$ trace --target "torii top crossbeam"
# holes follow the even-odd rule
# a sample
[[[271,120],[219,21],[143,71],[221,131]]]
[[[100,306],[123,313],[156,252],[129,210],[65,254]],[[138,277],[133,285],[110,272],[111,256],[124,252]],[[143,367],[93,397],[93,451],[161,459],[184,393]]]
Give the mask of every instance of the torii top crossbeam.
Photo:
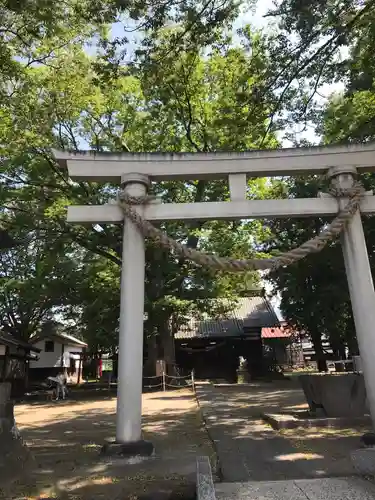
[[[120,183],[123,175],[134,173],[145,175],[152,180],[229,178],[231,197],[231,203],[226,202],[182,203],[151,205],[141,209],[144,217],[151,221],[174,220],[179,219],[183,220],[234,219],[303,216],[331,216],[336,214],[338,210],[337,200],[328,198],[320,199],[246,200],[246,177],[324,173],[333,167],[340,168],[355,167],[358,172],[375,170],[375,142],[363,145],[331,146],[227,153],[145,154],[120,154],[83,152],[75,153],[55,151],[55,157],[63,167],[67,168],[71,178],[77,180]],[[68,221],[74,223],[123,223],[123,214],[118,205],[70,206],[68,210]],[[365,197],[361,203],[361,210],[363,214],[375,212],[375,197]]]
[[[119,183],[122,175],[135,172],[148,176],[151,180],[196,179],[212,179],[226,177],[231,174],[245,174],[250,177],[264,177],[284,175],[306,175],[324,173],[331,167],[355,166],[358,172],[369,171],[375,171],[375,143],[362,144],[325,146],[317,146],[306,148],[297,148],[264,150],[230,153],[182,153],[178,154],[140,153],[123,153],[119,154],[86,152],[76,153],[54,151],[54,156],[62,166],[67,167],[71,178],[78,180]]]

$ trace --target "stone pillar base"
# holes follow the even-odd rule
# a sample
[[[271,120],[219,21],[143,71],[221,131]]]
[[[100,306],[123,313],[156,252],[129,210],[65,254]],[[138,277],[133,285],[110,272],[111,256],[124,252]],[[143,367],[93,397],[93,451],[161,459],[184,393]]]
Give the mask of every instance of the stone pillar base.
[[[249,372],[246,370],[240,370],[240,369],[236,371],[237,375],[237,383],[240,384],[249,383],[251,378]]]
[[[371,447],[372,448],[364,448],[351,451],[351,460],[354,467],[356,471],[362,475],[367,476],[375,476],[375,448]]]
[[[133,441],[135,442],[122,443],[112,442],[104,445],[101,451],[101,455],[111,457],[120,457],[124,458],[139,457],[149,457],[153,455],[155,450],[153,445],[151,442],[144,440]]]
[[[364,447],[375,447],[375,433],[373,432],[367,432],[369,433],[365,433],[361,438],[361,443],[362,443]]]

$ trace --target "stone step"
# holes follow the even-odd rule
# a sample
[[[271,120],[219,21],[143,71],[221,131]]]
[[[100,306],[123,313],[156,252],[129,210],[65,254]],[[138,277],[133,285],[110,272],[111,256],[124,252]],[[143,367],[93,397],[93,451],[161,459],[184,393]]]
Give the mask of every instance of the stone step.
[[[375,499],[375,484],[369,481],[353,477],[354,478],[330,478],[306,480],[292,480],[282,481],[260,482],[228,483],[219,483],[215,485],[216,495],[216,500],[371,500]]]

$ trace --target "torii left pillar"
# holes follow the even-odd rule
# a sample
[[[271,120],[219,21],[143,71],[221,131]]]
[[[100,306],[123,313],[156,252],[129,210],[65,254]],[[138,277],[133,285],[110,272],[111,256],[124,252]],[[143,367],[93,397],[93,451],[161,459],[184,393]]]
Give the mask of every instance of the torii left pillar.
[[[118,374],[116,430],[116,442],[105,446],[103,450],[105,454],[129,456],[150,456],[154,450],[152,443],[142,439],[141,419],[142,421],[142,386],[143,352],[144,295],[145,291],[145,245],[144,238],[129,219],[125,218],[123,227],[121,289],[119,333]],[[127,195],[136,197],[146,195],[149,184],[149,177],[138,174],[128,174],[121,177],[122,187]]]

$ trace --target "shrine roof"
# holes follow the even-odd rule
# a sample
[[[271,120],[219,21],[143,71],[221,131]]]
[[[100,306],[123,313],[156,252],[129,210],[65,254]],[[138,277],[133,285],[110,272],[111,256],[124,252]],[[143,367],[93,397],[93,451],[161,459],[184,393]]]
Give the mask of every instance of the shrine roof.
[[[32,351],[38,353],[41,351],[39,348],[34,347],[31,343],[18,339],[10,333],[2,330],[1,332],[0,330],[0,344],[8,346],[15,346],[15,347],[24,349],[26,351]]]
[[[197,338],[218,338],[246,336],[246,330],[251,331],[257,330],[260,332],[262,328],[269,327],[267,328],[279,327],[280,323],[273,308],[267,299],[260,294],[255,296],[238,298],[232,309],[225,313],[222,318],[213,318],[207,317],[203,319],[199,319],[192,317],[175,335],[175,339],[179,340]]]
[[[48,339],[53,340],[62,344],[70,346],[83,347],[87,347],[87,343],[76,337],[65,332],[65,327],[63,324],[56,321],[46,321],[42,326],[39,332],[32,336],[33,337],[29,340],[34,344],[42,340]]]
[[[267,339],[286,338],[290,338],[293,334],[291,330],[282,326],[278,327],[264,327],[263,326],[261,335],[263,339]]]

